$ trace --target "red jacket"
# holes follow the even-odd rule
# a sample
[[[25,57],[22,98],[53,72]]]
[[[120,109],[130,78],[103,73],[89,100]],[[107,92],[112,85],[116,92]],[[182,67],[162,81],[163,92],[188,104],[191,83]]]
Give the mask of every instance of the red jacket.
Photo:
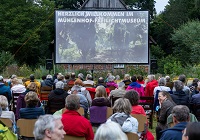
[[[148,82],[145,88],[145,96],[153,96],[153,92],[155,87],[158,86],[158,81],[157,80],[153,80],[150,82]]]
[[[86,140],[92,140],[94,139],[94,135],[92,127],[89,121],[78,113],[77,111],[67,110],[63,113],[62,118],[63,119],[61,119],[64,126],[64,131],[65,131],[67,135],[80,136],[82,136],[86,138]]]

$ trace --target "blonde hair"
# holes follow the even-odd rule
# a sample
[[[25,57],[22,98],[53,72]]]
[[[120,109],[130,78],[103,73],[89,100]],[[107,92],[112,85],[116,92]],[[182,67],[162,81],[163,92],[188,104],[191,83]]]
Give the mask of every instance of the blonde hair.
[[[15,85],[19,84],[19,82],[17,78],[13,78],[12,80],[11,78],[11,82],[14,86]]]
[[[131,104],[129,100],[125,98],[120,98],[116,100],[113,107],[113,111],[116,113],[117,112],[122,113],[123,112],[128,115],[131,113],[132,109],[132,108]]]
[[[25,96],[24,100],[25,100],[27,106],[31,107],[35,107],[39,101],[39,99],[37,93],[32,91],[29,91]]]
[[[6,97],[2,95],[0,95],[0,108],[1,106],[2,110],[5,110],[8,106],[8,101]]]
[[[36,83],[32,82],[27,86],[27,88],[28,90],[33,91],[37,91],[37,87]]]
[[[95,97],[103,97],[107,98],[107,94],[106,90],[104,86],[99,86],[96,88],[96,92]]]

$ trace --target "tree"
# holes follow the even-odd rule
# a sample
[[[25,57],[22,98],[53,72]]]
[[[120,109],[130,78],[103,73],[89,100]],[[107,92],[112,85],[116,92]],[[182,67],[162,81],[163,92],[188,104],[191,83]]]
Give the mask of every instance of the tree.
[[[24,64],[25,63],[29,65],[35,66],[41,59],[45,59],[50,53],[48,50],[49,43],[53,40],[53,22],[54,2],[47,0],[14,0],[7,1],[5,0],[0,0],[0,29],[2,33],[0,36],[0,49],[11,52],[15,56],[15,60],[20,64]]]
[[[185,24],[184,24],[178,29],[174,31],[174,34],[172,34],[172,38],[171,39],[174,43],[176,45],[174,48],[174,55],[184,64],[187,62],[193,64],[199,64],[199,60],[200,58],[199,54],[200,44],[200,38],[199,34],[200,30],[200,24],[199,20],[194,20],[196,21],[190,21]]]

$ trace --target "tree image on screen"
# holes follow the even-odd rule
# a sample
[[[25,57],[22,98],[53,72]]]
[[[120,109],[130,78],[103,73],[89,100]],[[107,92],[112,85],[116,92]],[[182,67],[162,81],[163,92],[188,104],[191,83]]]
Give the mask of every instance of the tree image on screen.
[[[148,15],[144,12],[138,12],[134,14],[134,17],[126,17],[127,13],[119,13],[123,15],[118,16],[114,15],[105,16],[106,12],[102,17],[93,15],[87,16],[87,11],[83,11],[85,16],[70,17],[64,19],[58,17],[55,19],[59,22],[56,25],[56,63],[148,63]]]

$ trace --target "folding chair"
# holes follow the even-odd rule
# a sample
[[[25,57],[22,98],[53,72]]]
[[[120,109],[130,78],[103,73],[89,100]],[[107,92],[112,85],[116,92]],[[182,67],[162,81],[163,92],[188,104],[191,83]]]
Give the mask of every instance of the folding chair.
[[[75,136],[65,135],[64,138],[64,140],[86,140],[85,137],[79,137]]]
[[[139,136],[135,133],[128,132],[127,134],[126,132],[126,134],[128,138],[128,140],[139,140]]]

